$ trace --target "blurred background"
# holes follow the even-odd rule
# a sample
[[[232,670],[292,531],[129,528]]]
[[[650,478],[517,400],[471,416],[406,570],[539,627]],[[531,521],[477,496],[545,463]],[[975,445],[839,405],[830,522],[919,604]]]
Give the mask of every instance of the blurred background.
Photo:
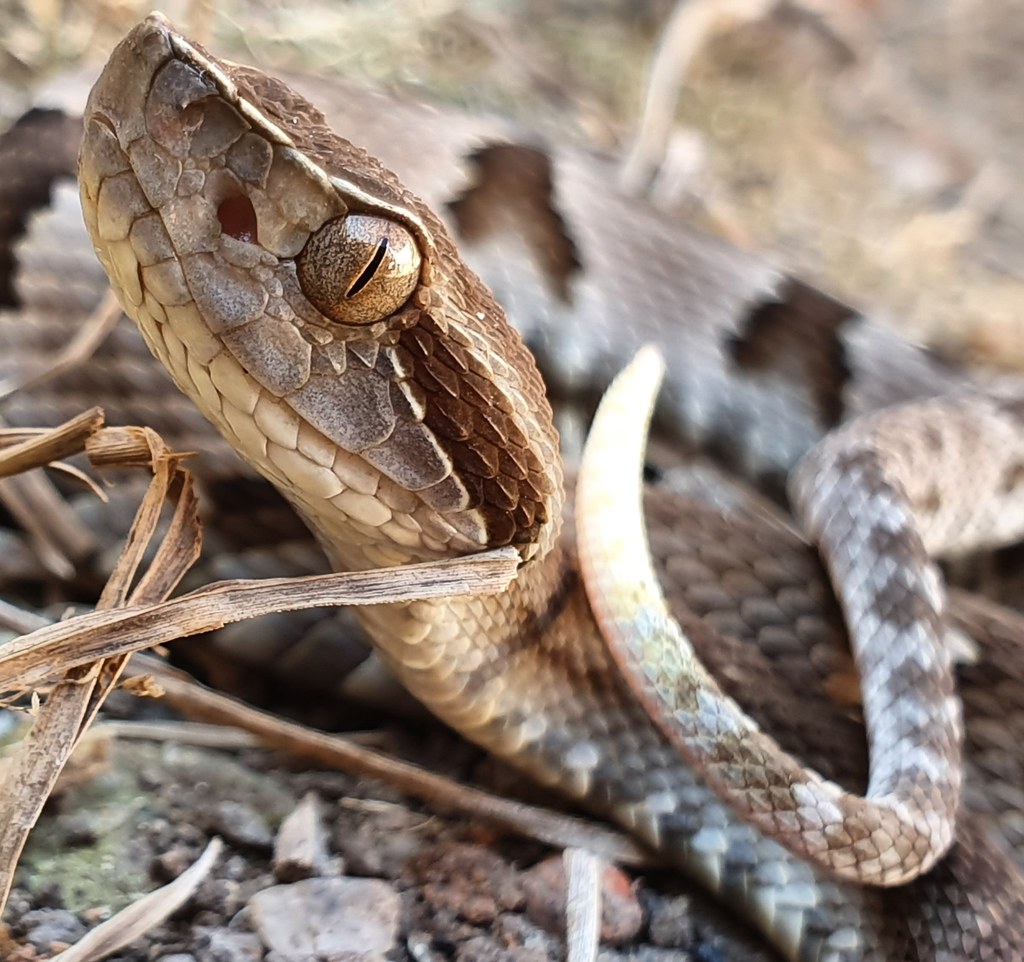
[[[675,114],[673,138],[679,215],[754,249],[855,304],[893,319],[912,335],[956,356],[1024,368],[1024,202],[1017,175],[1024,144],[1019,102],[1024,85],[1024,23],[1017,0],[695,0],[679,5],[668,0],[319,0],[282,4],[265,0],[224,0],[215,4],[166,0],[163,13],[217,54],[269,69],[353,78],[415,97],[509,116],[549,137],[566,137],[619,157],[626,152],[640,115],[650,58],[674,9],[700,7],[716,28],[687,40],[696,49]],[[30,105],[37,89],[73,72],[70,84],[83,87],[119,38],[150,9],[151,0],[0,0],[0,125]]]

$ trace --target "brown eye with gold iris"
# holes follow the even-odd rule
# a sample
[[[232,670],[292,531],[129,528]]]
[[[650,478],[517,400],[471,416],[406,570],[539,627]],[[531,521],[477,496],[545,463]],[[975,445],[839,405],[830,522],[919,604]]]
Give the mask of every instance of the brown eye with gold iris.
[[[303,293],[321,313],[341,324],[365,325],[377,322],[396,312],[412,294],[419,280],[421,257],[411,232],[397,222],[373,215],[352,214],[329,221],[312,235],[297,259],[297,274]]]

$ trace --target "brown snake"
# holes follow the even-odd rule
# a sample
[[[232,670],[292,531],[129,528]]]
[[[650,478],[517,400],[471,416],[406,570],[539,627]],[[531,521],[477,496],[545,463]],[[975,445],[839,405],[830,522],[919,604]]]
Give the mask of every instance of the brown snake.
[[[571,545],[558,533],[561,511],[557,445],[539,376],[490,295],[463,265],[435,216],[372,160],[332,134],[312,108],[256,70],[225,67],[150,19],[119,47],[91,99],[81,176],[87,223],[120,297],[178,383],[253,465],[279,485],[314,530],[335,565],[354,569],[514,543],[526,560],[514,588],[503,597],[376,609],[365,614],[366,627],[405,684],[452,726],[536,776],[614,815],[745,912],[792,958],[1016,958],[1021,938],[1021,882],[1012,864],[985,839],[981,824],[961,818],[956,848],[929,875],[887,894],[844,882],[789,855],[775,842],[735,819],[673,754],[674,732],[656,726],[615,672],[574,569]],[[854,877],[901,882],[931,862],[943,849],[900,841],[903,821],[824,831],[828,812],[754,758],[739,766],[731,753],[708,779],[778,837]],[[902,815],[920,801],[920,817],[942,825],[937,809],[956,804],[956,725],[944,666],[901,710],[911,721],[889,738],[914,742],[878,780],[900,787],[892,808]],[[800,477],[840,466],[868,474],[876,491],[885,473],[865,450],[825,448]],[[663,538],[677,529],[670,504],[653,505],[652,550],[663,561],[681,553]],[[824,542],[858,531],[860,510],[843,517],[827,504],[808,508],[812,526],[824,510]],[[779,550],[800,559],[762,576],[783,585],[811,580],[806,555],[793,540]],[[786,539],[739,520],[735,531],[716,535],[741,558],[762,538]],[[715,762],[730,722],[719,719],[719,740],[694,732],[686,755]],[[890,602],[891,578],[844,602],[856,628],[856,605]],[[918,713],[946,717],[945,743],[923,744]],[[1012,405],[967,396],[945,410],[988,405],[988,415],[1013,414]],[[906,491],[917,515],[928,518],[934,490]],[[925,620],[941,618],[934,585],[927,585]],[[945,449],[941,437],[917,453],[933,459]],[[882,512],[890,537],[907,526]],[[869,684],[883,700],[909,694]],[[884,426],[864,432],[884,442]]]

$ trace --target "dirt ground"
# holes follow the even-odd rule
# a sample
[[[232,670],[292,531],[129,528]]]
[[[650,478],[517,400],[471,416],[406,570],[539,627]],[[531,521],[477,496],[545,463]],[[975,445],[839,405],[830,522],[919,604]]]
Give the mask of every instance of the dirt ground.
[[[962,356],[1018,367],[1024,365],[1024,330],[1017,314],[1024,299],[1024,206],[1015,181],[1024,138],[1019,116],[1024,28],[1013,0],[845,0],[826,23],[787,3],[775,16],[713,37],[695,61],[676,119],[697,159],[680,203],[694,219],[758,250],[856,304],[892,318],[910,333]],[[225,851],[195,897],[161,925],[112,957],[123,962],[242,962],[261,959],[540,960],[561,958],[559,852],[435,811],[378,783],[336,772],[312,771],[279,752],[98,732],[79,776],[51,803],[26,852],[4,921],[13,940],[0,948],[19,962],[42,959],[193,862],[213,835],[224,837]],[[288,10],[255,0],[212,5],[168,3],[165,12],[221,54],[261,66],[349,76],[441,101],[514,116],[529,126],[622,154],[638,114],[648,57],[671,6],[667,1],[557,0],[306,3]],[[667,872],[607,870],[602,959],[726,961],[772,957],[719,908]],[[0,121],[30,104],[33,90],[60,72],[97,62],[148,7],[125,0],[0,0]],[[538,796],[439,727],[366,718],[389,751],[459,779]],[[274,842],[283,822],[311,792],[318,799],[322,852],[303,882],[274,867]],[[138,719],[140,703],[119,695],[108,714]]]
[[[52,803],[28,846],[5,919],[18,949],[4,957],[21,962],[43,958],[193,863],[213,835],[224,839],[225,851],[196,894],[174,916],[110,958],[123,962],[248,962],[252,960],[465,960],[469,962],[551,962],[563,958],[564,877],[559,854],[548,847],[494,831],[463,816],[440,815],[380,783],[332,771],[310,771],[294,759],[264,750],[196,747],[178,739],[162,742],[107,736],[100,727],[93,750],[103,756],[87,777]],[[723,962],[775,958],[721,909],[667,872],[606,869],[603,874],[602,959]],[[504,795],[515,789],[507,773],[495,773],[493,763],[447,732],[431,729],[417,737],[395,728],[374,731],[390,752],[449,775],[495,784]],[[324,851],[319,864],[299,872],[275,871],[274,844],[282,822],[312,792],[317,799]],[[288,898],[285,921],[253,899],[261,891],[265,898]],[[328,936],[296,947],[292,922],[308,933],[323,930]],[[362,886],[369,889],[368,904],[358,898]],[[311,887],[328,890],[320,898]]]

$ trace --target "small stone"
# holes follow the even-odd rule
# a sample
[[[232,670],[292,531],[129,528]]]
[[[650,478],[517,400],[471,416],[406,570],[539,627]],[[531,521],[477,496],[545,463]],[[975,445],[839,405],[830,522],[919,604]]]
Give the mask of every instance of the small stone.
[[[156,766],[148,765],[140,769],[138,776],[140,788],[149,791],[154,791],[160,788],[166,782],[166,774]]]
[[[213,813],[212,827],[229,841],[239,845],[261,849],[270,849],[273,844],[273,836],[264,818],[247,804],[231,801],[223,801],[216,806]]]
[[[11,892],[6,908],[7,909],[6,916],[12,919],[20,919],[31,910],[32,900],[26,892],[22,888],[15,887]]]
[[[158,958],[154,962],[197,962],[196,956],[186,953],[174,953],[174,954],[156,957]]]
[[[71,945],[85,934],[86,928],[72,912],[64,909],[44,908],[30,911],[24,914],[19,921],[18,926],[24,933],[24,939],[38,951],[49,954],[53,947]]]
[[[88,928],[107,920],[113,915],[113,911],[109,905],[90,906],[79,913],[79,917],[86,926]]]
[[[553,961],[561,958],[560,942],[549,933],[532,922],[520,913],[505,913],[496,920],[494,931],[497,938],[504,944],[511,946],[517,946],[541,952],[543,957]]]
[[[432,950],[432,938],[430,934],[418,929],[409,933],[406,938],[406,948],[411,958],[417,962],[433,962],[441,957]]]
[[[233,931],[220,927],[204,928],[196,935],[196,962],[261,962],[263,955],[263,948],[258,937],[254,933]]]
[[[381,881],[341,877],[308,879],[288,885],[279,885],[256,893],[248,903],[249,916],[265,947],[285,962],[305,962],[309,959],[334,959],[348,955],[362,962],[379,959],[394,945],[398,934],[400,899],[391,886]]]
[[[281,881],[292,882],[301,879],[324,875],[330,861],[320,802],[315,793],[308,793],[297,807],[283,820],[275,840],[273,864],[275,876]]]
[[[169,882],[176,878],[195,861],[195,853],[190,849],[180,845],[162,852],[155,857],[150,864],[150,875],[159,882]]]
[[[447,909],[473,925],[483,925],[492,922],[500,912],[520,909],[524,902],[524,891],[520,873],[492,851],[482,846],[461,844],[424,852],[409,867],[412,873],[424,883],[423,892],[424,899],[434,910]]]
[[[347,874],[355,876],[391,878],[398,876],[406,862],[416,854],[421,846],[420,841],[410,834],[380,835],[371,828],[365,829],[360,828],[343,836],[335,832],[334,843],[344,862]]]
[[[249,861],[240,855],[235,855],[231,856],[224,861],[219,874],[226,879],[237,882],[246,878],[251,873],[251,867]]]
[[[207,911],[212,912],[223,918],[231,918],[238,910],[241,904],[238,883],[228,879],[207,878],[201,884],[192,898],[192,903],[195,911]]]
[[[608,945],[622,945],[636,938],[643,924],[643,912],[628,876],[616,867],[609,865],[604,868],[601,880],[601,942]],[[538,863],[525,876],[526,914],[531,921],[552,933],[565,935],[566,882],[562,859],[555,856]]]
[[[700,962],[697,958],[689,953],[675,949],[670,949],[646,945],[642,945],[624,952],[609,950],[603,950],[598,953],[597,962]]]
[[[542,950],[534,948],[518,947],[507,948],[500,945],[491,936],[477,936],[467,940],[459,945],[455,956],[456,962],[551,962],[552,957]]]
[[[689,944],[693,936],[693,924],[691,914],[691,900],[683,895],[668,897],[655,897],[650,899],[648,907],[649,914],[648,929],[650,941],[659,946],[670,947]]]
[[[99,834],[95,812],[79,811],[60,815],[57,820],[58,827],[63,834],[65,844],[71,847],[82,847],[95,843]]]

